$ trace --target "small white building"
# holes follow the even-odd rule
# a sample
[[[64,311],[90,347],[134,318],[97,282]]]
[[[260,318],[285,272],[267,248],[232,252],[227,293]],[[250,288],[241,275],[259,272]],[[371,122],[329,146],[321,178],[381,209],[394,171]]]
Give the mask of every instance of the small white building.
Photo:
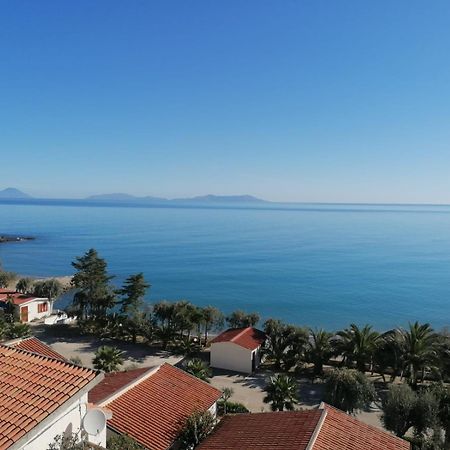
[[[27,323],[31,321],[48,317],[52,314],[53,308],[53,301],[51,301],[47,298],[37,297],[19,293],[13,290],[4,289],[0,289],[0,307],[5,308],[7,303],[11,300],[14,306],[14,313],[15,319],[23,323]]]
[[[106,414],[99,409],[92,409],[88,402],[88,392],[103,380],[103,373],[79,366],[38,353],[23,350],[19,348],[0,344],[0,378],[2,382],[0,393],[0,408],[2,412],[0,422],[0,449],[11,450],[34,450],[47,449],[54,442],[56,436],[69,436],[76,434],[78,438],[93,444],[104,447],[106,443]]]
[[[211,367],[244,373],[250,373],[254,372],[261,362],[261,348],[265,341],[266,337],[265,333],[253,327],[229,329],[219,335],[211,341],[210,358],[210,363]]]

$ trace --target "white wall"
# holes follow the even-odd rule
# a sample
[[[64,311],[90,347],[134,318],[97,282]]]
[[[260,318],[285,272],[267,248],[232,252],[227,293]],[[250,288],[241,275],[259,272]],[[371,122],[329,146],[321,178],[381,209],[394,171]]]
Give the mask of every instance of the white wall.
[[[36,299],[27,304],[20,305],[16,307],[16,315],[20,320],[21,315],[20,311],[22,307],[28,306],[28,320],[29,322],[36,319],[39,319],[50,316],[52,313],[52,302],[47,299]],[[38,313],[38,305],[43,303],[48,303],[48,309],[46,312]]]
[[[252,350],[246,349],[231,342],[218,342],[211,344],[211,357],[210,364],[212,367],[245,373],[252,373]]]
[[[82,425],[82,420],[87,410],[87,405],[88,397],[86,393],[79,399],[68,404],[62,412],[47,426],[36,435],[33,436],[25,445],[20,448],[23,450],[46,450],[53,441],[55,437],[63,434],[67,431],[75,433],[78,433]],[[101,446],[106,447],[106,426],[102,433],[97,436],[88,436],[88,441]]]

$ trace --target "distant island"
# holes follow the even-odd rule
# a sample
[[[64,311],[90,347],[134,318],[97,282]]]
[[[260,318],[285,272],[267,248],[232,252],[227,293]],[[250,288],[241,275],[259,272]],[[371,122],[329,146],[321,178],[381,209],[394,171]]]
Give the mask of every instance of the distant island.
[[[36,238],[29,236],[14,236],[4,235],[0,235],[0,245],[1,243],[12,242],[19,242],[33,240]]]
[[[94,203],[95,202],[109,203],[113,202],[117,203],[140,204],[189,204],[196,205],[207,204],[211,205],[218,204],[224,205],[229,204],[262,204],[271,202],[249,195],[214,195],[210,194],[206,195],[187,198],[181,198],[169,199],[160,197],[148,196],[136,196],[125,193],[111,193],[105,194],[92,195],[88,197],[80,199],[72,199],[73,201]],[[22,191],[16,188],[10,187],[0,191],[0,200],[51,200],[49,199],[36,199]]]
[[[0,199],[27,199],[32,198],[31,196],[15,188],[10,187],[0,191]]]

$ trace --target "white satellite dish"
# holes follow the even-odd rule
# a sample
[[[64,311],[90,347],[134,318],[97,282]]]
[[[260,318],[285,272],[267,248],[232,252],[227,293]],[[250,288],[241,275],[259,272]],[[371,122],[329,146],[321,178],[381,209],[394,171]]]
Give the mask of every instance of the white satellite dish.
[[[90,435],[97,435],[103,431],[106,425],[106,417],[103,411],[99,409],[95,408],[87,411],[84,417],[83,422],[83,427],[86,432]]]

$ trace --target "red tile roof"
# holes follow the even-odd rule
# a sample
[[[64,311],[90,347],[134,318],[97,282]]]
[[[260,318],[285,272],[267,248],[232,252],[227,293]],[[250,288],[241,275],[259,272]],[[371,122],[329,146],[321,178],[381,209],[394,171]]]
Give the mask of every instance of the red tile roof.
[[[324,404],[319,409],[303,411],[244,414],[225,417],[219,424],[210,436],[199,446],[197,450],[266,450],[270,449],[301,450],[409,450],[410,446],[408,442],[380,429],[365,424],[343,412]]]
[[[337,409],[323,403],[323,407],[327,413],[326,417],[313,448],[315,450],[410,450],[410,444],[406,441],[380,429],[366,424],[347,414]]]
[[[232,342],[242,347],[252,350],[254,350],[263,344],[266,338],[266,336],[264,332],[252,327],[248,327],[244,328],[231,328],[227,330],[220,334],[211,341],[211,343],[228,342]]]
[[[37,297],[26,294],[22,294],[17,292],[13,290],[5,289],[0,289],[0,302],[6,302],[8,299],[8,297],[12,297],[14,305],[21,305],[30,301],[37,299],[42,299],[39,297]]]
[[[28,351],[34,353],[63,361],[68,361],[65,357],[55,351],[49,346],[44,343],[38,339],[34,337],[27,338],[6,343],[6,345]]]
[[[113,394],[124,388],[131,383],[135,382],[147,372],[154,370],[146,367],[137,369],[119,372],[106,373],[104,379],[88,393],[88,398],[90,403],[99,403],[105,400]]]
[[[101,403],[112,411],[113,417],[108,422],[108,426],[119,433],[126,433],[142,445],[153,450],[167,450],[177,438],[180,426],[185,419],[196,410],[207,410],[220,398],[221,394],[219,390],[179,369],[165,363],[156,371],[111,401]]]
[[[274,449],[291,450],[306,450],[322,414],[321,410],[309,410],[307,411],[280,412],[241,414],[224,417],[211,435],[199,446],[197,450],[270,450]]]
[[[0,344],[0,450],[7,449],[73,396],[97,377],[100,382],[102,375],[98,372],[90,369],[78,367],[69,363],[57,360]]]

